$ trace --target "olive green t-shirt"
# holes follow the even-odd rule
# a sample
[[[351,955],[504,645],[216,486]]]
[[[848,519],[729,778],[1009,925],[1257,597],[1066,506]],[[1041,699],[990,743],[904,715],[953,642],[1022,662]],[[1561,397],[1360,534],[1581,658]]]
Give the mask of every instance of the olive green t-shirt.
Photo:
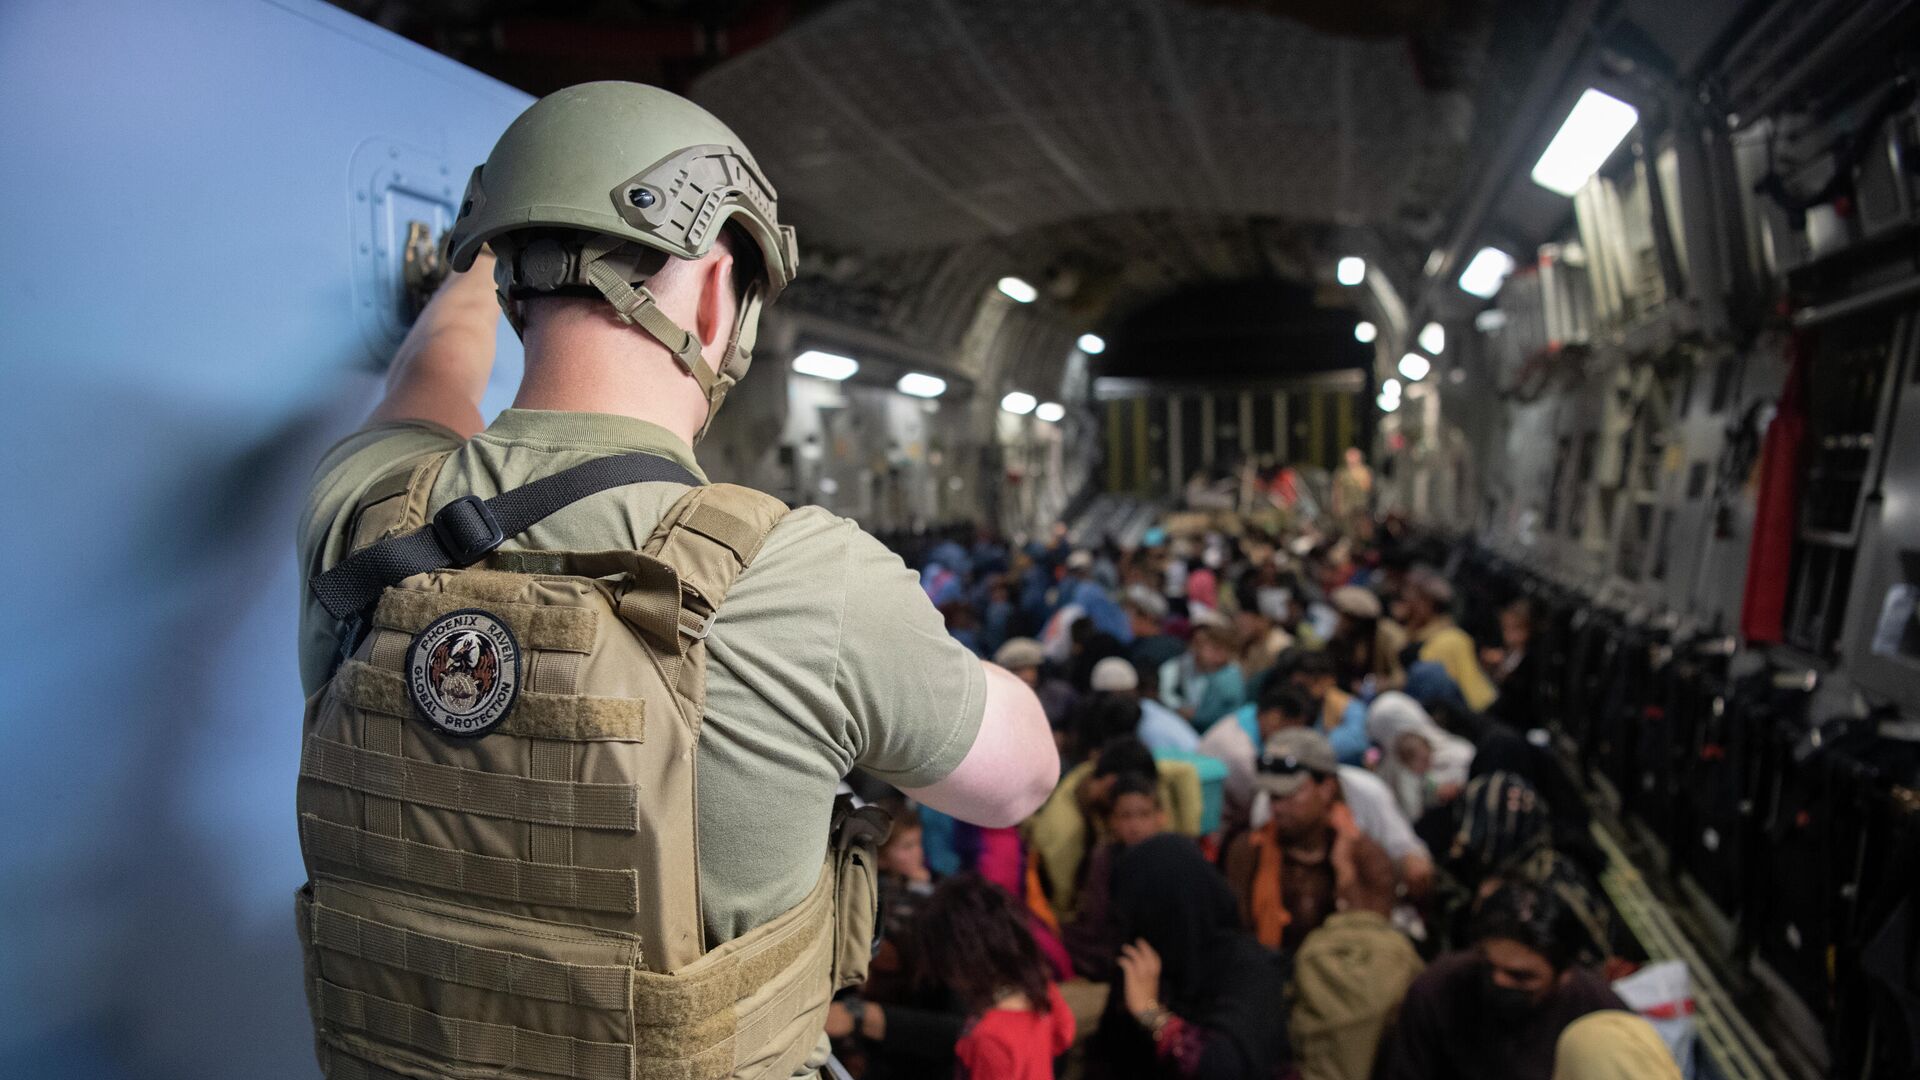
[[[943,620],[900,559],[851,522],[812,506],[788,513],[728,594],[709,635],[705,712],[696,763],[701,894],[710,946],[739,936],[798,904],[816,882],[826,852],[831,803],[840,781],[854,766],[900,787],[926,786],[947,777],[971,748],[984,712],[984,673],[978,659],[945,632]],[[352,510],[371,484],[411,461],[453,449],[435,485],[430,510],[468,494],[489,497],[596,457],[638,451],[660,453],[704,478],[688,446],[659,426],[625,416],[509,409],[486,431],[465,442],[445,427],[423,422],[376,423],[348,437],[327,452],[314,475],[300,533],[303,598],[300,645],[303,680],[310,695],[328,676],[337,647],[337,626],[304,588],[304,581],[348,555]],[[616,487],[569,506],[504,544],[505,548],[590,551],[638,548],[686,487],[669,482]]]

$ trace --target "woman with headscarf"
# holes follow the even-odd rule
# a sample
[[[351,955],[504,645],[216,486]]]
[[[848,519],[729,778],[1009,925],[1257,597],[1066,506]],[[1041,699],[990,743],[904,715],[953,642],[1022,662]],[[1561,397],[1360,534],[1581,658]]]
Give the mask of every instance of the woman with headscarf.
[[[1285,1018],[1285,977],[1279,960],[1240,928],[1234,898],[1196,846],[1184,837],[1162,834],[1130,848],[1115,867],[1112,903],[1124,945],[1119,968],[1090,1054],[1089,1076],[1113,1078],[1150,1076],[1186,1080],[1271,1080],[1289,1066]]]
[[[1442,729],[1415,699],[1402,692],[1388,691],[1374,699],[1367,711],[1368,738],[1381,748],[1383,755],[1379,771],[1409,821],[1417,821],[1432,809],[1452,800],[1466,784],[1474,755],[1473,744]]]

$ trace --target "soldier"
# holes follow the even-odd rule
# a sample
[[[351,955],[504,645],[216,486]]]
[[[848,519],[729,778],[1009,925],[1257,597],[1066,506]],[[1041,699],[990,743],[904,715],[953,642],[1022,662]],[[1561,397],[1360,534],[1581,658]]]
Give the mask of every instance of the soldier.
[[[298,803],[309,880],[298,905],[319,1054],[330,1078],[530,1072],[589,1080],[636,1077],[791,1077],[820,1066],[830,994],[863,978],[873,938],[874,852],[885,822],[835,802],[837,785],[856,766],[943,812],[990,827],[1017,824],[1046,798],[1059,772],[1048,726],[1032,690],[951,640],[910,570],[854,523],[742,488],[707,484],[691,450],[749,363],[760,311],[795,274],[793,231],[777,223],[775,194],[733,132],[692,102],[648,86],[607,82],[575,86],[538,101],[511,125],[471,180],[448,243],[455,271],[402,343],[371,421],[324,456],[307,502],[299,550],[311,593],[302,614],[302,672],[310,697]],[[497,317],[488,277],[527,354],[515,405],[484,430],[478,404],[491,370]]]

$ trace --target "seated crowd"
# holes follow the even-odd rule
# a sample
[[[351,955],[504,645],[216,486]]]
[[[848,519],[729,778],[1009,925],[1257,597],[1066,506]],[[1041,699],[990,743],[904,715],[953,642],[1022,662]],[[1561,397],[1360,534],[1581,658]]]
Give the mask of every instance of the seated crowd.
[[[1396,525],[1347,522],[1346,535],[1224,512],[1176,515],[1132,546],[1075,547],[1060,528],[1048,544],[941,543],[919,560],[923,584],[957,637],[1033,685],[1054,728],[1063,777],[1053,797],[1019,828],[979,829],[877,790],[896,818],[882,854],[881,933],[870,983],[836,1000],[827,1026],[840,1059],[856,1077],[1181,1077],[1330,1080],[1534,1080],[1681,1075],[1657,1034],[1614,995],[1608,981],[1633,969],[1633,952],[1596,881],[1603,865],[1578,787],[1529,716],[1528,614],[1524,601],[1501,610],[1484,648],[1454,620],[1456,596],[1430,553]]]

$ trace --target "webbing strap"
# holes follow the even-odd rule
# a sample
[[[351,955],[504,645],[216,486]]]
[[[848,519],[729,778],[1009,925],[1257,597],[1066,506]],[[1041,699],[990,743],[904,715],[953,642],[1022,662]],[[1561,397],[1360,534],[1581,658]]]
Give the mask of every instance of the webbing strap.
[[[585,277],[615,308],[623,320],[638,327],[654,338],[675,355],[677,362],[694,378],[704,394],[711,395],[717,376],[701,354],[699,339],[674,322],[660,310],[654,297],[646,287],[636,289],[604,261],[595,261],[586,266]]]
[[[317,986],[321,1013],[328,1024],[366,1033],[377,1039],[447,1061],[519,1069],[577,1080],[630,1080],[633,1067],[633,1048],[627,1044],[595,1042],[514,1027],[451,1017],[322,981]]]
[[[636,871],[549,865],[514,859],[494,857],[380,835],[303,813],[301,823],[304,849],[317,861],[356,872],[374,874],[440,889],[514,902],[632,915],[638,913],[638,875]]]
[[[555,784],[569,783],[573,774],[574,760],[574,744],[562,740],[534,739],[529,744],[529,774],[532,782]],[[529,825],[529,854],[533,861],[546,864],[571,865],[575,861],[572,829],[552,824],[535,823]]]
[[[374,796],[465,813],[543,825],[627,832],[638,831],[637,788],[623,784],[593,784],[554,779],[532,778],[461,768],[372,751],[311,734],[304,739],[300,776]]]
[[[387,925],[329,907],[315,906],[313,917],[313,945],[339,954],[450,983],[618,1013],[630,1011],[631,969],[624,966],[585,965],[553,961],[511,952],[475,946],[416,931]]]
[[[347,750],[365,755],[368,760],[400,761],[404,743],[403,720],[393,716],[370,712],[363,715],[363,748],[336,744]],[[369,831],[397,838],[403,834],[401,801],[405,796],[394,791],[370,791],[363,807],[363,824]]]
[[[378,600],[383,590],[412,575],[446,567],[472,565],[508,538],[519,534],[570,504],[611,488],[642,482],[669,482],[698,487],[699,479],[678,463],[655,454],[635,453],[594,459],[484,500],[469,496],[442,507],[429,526],[365,547],[311,580],[310,589],[330,615],[343,621],[357,616]]]

